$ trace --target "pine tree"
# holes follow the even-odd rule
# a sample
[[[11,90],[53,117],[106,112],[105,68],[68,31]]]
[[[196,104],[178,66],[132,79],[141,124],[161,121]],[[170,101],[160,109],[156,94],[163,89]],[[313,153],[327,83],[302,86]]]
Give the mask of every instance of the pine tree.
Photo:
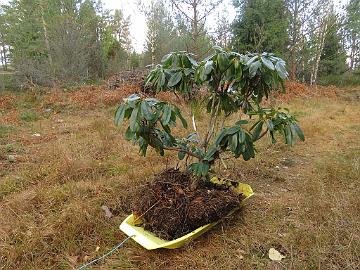
[[[158,0],[152,3],[145,11],[147,27],[146,43],[145,48],[145,64],[154,64],[160,62],[163,56],[169,52],[177,49],[178,38],[173,21],[169,12],[162,0]]]
[[[336,15],[332,14],[330,18],[329,26],[325,38],[324,45],[320,59],[319,68],[319,77],[330,74],[337,75],[344,73],[348,68],[346,62],[346,52],[342,45],[342,37],[339,32],[340,32],[340,24]]]
[[[238,14],[232,26],[233,39],[232,43],[235,50],[242,51],[251,51],[253,52],[264,51],[276,53],[280,55],[284,55],[288,44],[288,36],[287,32],[288,22],[285,3],[284,0],[274,0],[270,1],[264,0],[234,0],[234,5],[237,10]]]

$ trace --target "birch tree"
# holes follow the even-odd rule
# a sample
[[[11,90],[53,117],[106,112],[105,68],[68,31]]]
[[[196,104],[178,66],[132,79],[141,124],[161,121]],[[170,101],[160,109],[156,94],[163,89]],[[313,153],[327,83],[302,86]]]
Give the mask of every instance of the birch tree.
[[[286,5],[287,11],[289,15],[289,24],[288,28],[289,42],[289,59],[288,63],[289,67],[289,76],[291,80],[296,80],[299,72],[299,65],[303,64],[302,61],[305,61],[304,57],[306,53],[304,50],[304,46],[305,37],[307,30],[307,23],[312,12],[310,8],[311,0],[287,0]]]
[[[350,0],[350,1],[346,8],[346,17],[345,28],[347,39],[349,46],[350,56],[349,54],[350,64],[350,69],[353,70],[359,65],[360,59],[360,0]]]
[[[334,7],[331,0],[322,0],[317,2],[317,6],[315,7],[316,13],[315,11],[313,19],[311,22],[311,30],[310,37],[312,48],[311,70],[310,79],[310,85],[316,84],[318,76],[319,65],[321,57],[324,47],[326,35],[331,22],[331,15],[334,11],[333,12]]]

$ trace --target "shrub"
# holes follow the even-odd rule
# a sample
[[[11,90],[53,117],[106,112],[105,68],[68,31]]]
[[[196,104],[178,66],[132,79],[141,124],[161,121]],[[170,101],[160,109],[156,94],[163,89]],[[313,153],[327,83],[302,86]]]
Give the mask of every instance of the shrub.
[[[284,81],[287,77],[285,62],[281,59],[269,53],[255,54],[240,54],[215,47],[213,54],[198,63],[187,52],[177,52],[166,55],[155,69],[151,71],[146,80],[146,84],[150,84],[158,91],[170,91],[179,93],[190,98],[199,87],[207,88],[207,92],[204,98],[206,105],[206,111],[210,116],[206,132],[201,134],[197,128],[195,117],[191,117],[194,131],[185,137],[176,137],[171,131],[179,120],[183,127],[187,129],[187,122],[183,117],[179,108],[175,105],[152,98],[143,98],[139,95],[133,94],[122,102],[115,113],[115,125],[121,125],[124,119],[129,119],[129,124],[125,133],[125,138],[139,145],[141,154],[145,157],[149,145],[162,155],[167,151],[177,151],[179,160],[185,160],[186,169],[191,171],[197,176],[207,179],[215,162],[220,160],[224,154],[231,153],[235,159],[241,156],[245,161],[255,157],[255,143],[269,133],[272,144],[276,142],[276,134],[282,135],[286,144],[293,145],[297,137],[304,141],[304,135],[297,123],[296,119],[287,109],[275,108],[265,108],[261,105],[262,99],[267,99],[272,92],[278,90],[284,91]],[[228,126],[226,119],[238,112],[238,120]]]

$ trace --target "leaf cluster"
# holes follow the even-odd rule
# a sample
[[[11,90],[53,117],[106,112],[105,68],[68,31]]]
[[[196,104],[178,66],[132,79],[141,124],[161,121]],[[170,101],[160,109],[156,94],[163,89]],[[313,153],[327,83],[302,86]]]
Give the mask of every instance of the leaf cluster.
[[[146,79],[146,83],[151,85],[158,91],[171,91],[190,96],[201,87],[208,90],[204,100],[207,113],[211,116],[206,132],[202,138],[197,130],[194,115],[193,120],[194,131],[185,137],[177,137],[172,134],[172,128],[176,126],[177,119],[181,122],[183,127],[187,128],[187,123],[176,106],[153,98],[142,98],[138,95],[133,95],[126,99],[119,107],[115,116],[115,124],[120,125],[124,119],[129,119],[129,125],[125,133],[125,138],[139,144],[141,154],[145,156],[148,147],[151,146],[163,156],[164,150],[177,151],[179,160],[185,160],[187,168],[192,171],[198,176],[207,177],[214,163],[229,153],[235,158],[241,157],[246,161],[254,157],[256,152],[255,143],[268,133],[272,143],[277,141],[277,134],[283,137],[286,144],[293,145],[297,139],[304,140],[304,135],[297,123],[297,119],[286,109],[264,108],[262,104],[263,99],[268,98],[272,91],[280,89],[284,90],[284,82],[288,74],[283,60],[269,53],[253,54],[240,54],[215,47],[212,54],[200,62],[196,62],[190,53],[182,52],[171,53],[163,57],[161,63],[152,70]],[[233,124],[225,125],[227,117],[240,111],[240,119]],[[222,117],[222,124],[219,125],[219,117]]]

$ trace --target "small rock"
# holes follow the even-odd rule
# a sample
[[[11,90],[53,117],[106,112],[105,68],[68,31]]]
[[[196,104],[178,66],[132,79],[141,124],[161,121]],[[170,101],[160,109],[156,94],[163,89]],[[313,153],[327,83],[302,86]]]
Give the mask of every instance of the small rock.
[[[34,137],[40,137],[42,135],[38,133],[35,133],[31,135]]]
[[[105,215],[107,218],[111,218],[113,215],[110,210],[106,205],[103,205],[101,208],[105,211]]]
[[[16,160],[15,156],[13,155],[8,155],[7,159],[8,159],[9,162],[15,162]]]

